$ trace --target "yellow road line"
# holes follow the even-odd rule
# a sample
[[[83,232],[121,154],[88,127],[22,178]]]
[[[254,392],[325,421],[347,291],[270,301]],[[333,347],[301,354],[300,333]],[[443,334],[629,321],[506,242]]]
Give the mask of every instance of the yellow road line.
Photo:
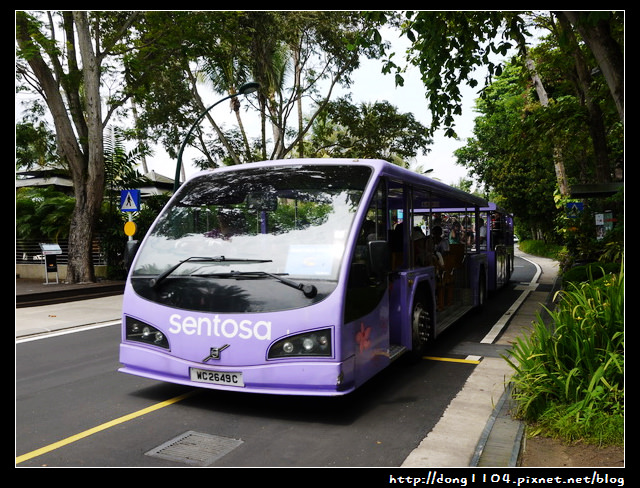
[[[99,432],[157,410],[176,403],[194,394],[198,390],[194,390],[148,407],[105,423],[44,447],[16,457],[16,464],[18,464],[49,452],[77,441]]]
[[[451,358],[437,357],[429,356],[425,356],[422,358],[429,360],[439,361],[450,362],[456,362],[468,364],[479,364],[481,360],[459,359]]]

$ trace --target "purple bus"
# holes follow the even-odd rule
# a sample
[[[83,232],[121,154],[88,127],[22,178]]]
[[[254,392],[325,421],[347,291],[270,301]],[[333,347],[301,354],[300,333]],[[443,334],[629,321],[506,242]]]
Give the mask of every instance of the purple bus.
[[[437,236],[424,223],[437,224],[438,209],[464,209],[474,221],[464,220],[468,230],[479,236],[480,210],[489,206],[487,201],[398,166],[379,160],[317,159],[294,159],[238,165],[200,173],[187,180],[173,196],[143,240],[132,264],[125,289],[120,353],[121,371],[161,381],[215,389],[297,395],[341,395],[353,391],[404,353],[420,356],[425,346],[466,312],[484,303],[488,283],[487,252],[478,245],[450,244],[450,251],[438,252]]]

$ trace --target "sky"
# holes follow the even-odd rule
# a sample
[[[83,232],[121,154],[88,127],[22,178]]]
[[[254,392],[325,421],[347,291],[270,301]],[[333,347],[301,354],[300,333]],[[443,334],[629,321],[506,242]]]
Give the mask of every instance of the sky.
[[[403,87],[396,87],[393,74],[381,74],[381,62],[374,60],[364,60],[353,76],[354,82],[348,91],[352,93],[353,104],[387,101],[396,107],[400,113],[412,113],[419,122],[426,126],[430,123],[430,115],[423,85],[418,68],[411,68],[404,74],[405,82]],[[428,176],[450,185],[456,185],[461,178],[467,178],[467,169],[455,163],[454,151],[465,145],[466,139],[472,136],[474,120],[477,115],[473,109],[479,87],[483,86],[484,74],[482,79],[478,78],[479,86],[473,89],[465,85],[460,89],[463,96],[462,115],[456,117],[454,129],[460,139],[445,137],[442,129],[434,135],[431,150],[427,155],[416,157],[415,165],[426,169],[432,169]],[[148,169],[171,178],[175,176],[175,161],[168,158],[159,148],[147,161]],[[216,122],[226,128],[230,128],[235,122],[235,117],[231,116],[228,103],[224,102],[209,112]],[[187,177],[198,171],[190,162],[189,151],[185,150],[183,157],[183,163]],[[258,137],[250,130],[252,116],[250,111],[243,119],[243,123],[249,127],[248,132],[249,137]],[[403,42],[393,39],[393,45],[399,57],[404,51]],[[347,93],[343,90],[336,90],[333,100]],[[206,103],[216,103],[214,98]]]

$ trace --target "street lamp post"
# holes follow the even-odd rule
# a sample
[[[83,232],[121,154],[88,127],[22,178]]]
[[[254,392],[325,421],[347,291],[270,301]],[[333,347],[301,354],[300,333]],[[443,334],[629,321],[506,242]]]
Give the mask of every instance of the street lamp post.
[[[174,181],[174,194],[180,186],[179,178],[180,180],[180,173],[182,165],[182,159],[183,153],[192,133],[209,111],[219,104],[226,100],[251,93],[259,89],[259,83],[253,82],[249,82],[240,87],[237,93],[224,97],[205,109],[190,128],[179,150]]]

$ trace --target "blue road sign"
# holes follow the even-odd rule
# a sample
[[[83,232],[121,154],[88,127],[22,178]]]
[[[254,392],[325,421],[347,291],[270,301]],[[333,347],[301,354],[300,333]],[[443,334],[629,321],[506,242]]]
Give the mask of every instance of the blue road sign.
[[[582,202],[571,202],[566,204],[566,208],[567,216],[570,218],[576,218],[578,217],[580,213],[582,213],[584,206]]]
[[[135,212],[140,210],[140,190],[121,190],[121,196],[120,207],[122,212]]]

